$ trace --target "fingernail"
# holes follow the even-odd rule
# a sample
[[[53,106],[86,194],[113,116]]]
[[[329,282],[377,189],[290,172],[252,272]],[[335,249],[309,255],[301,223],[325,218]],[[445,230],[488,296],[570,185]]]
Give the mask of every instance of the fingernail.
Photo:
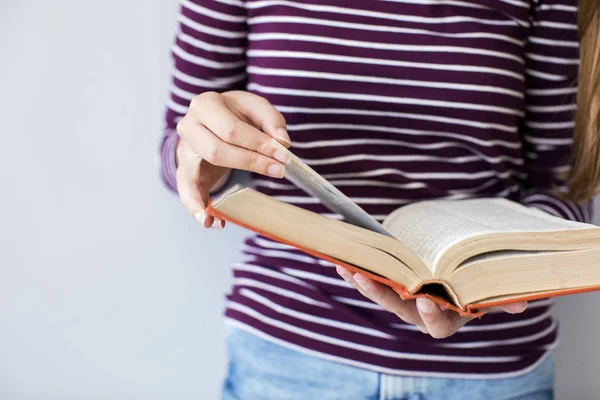
[[[204,222],[206,217],[204,213],[205,212],[199,211],[194,216],[195,219],[199,224],[204,225]]]
[[[349,275],[348,271],[344,268],[338,265],[337,267],[336,265],[336,272],[345,279],[349,277]]]
[[[282,178],[284,174],[284,170],[282,165],[277,164],[273,164],[269,166],[267,170],[267,174],[272,177],[278,178]]]
[[[369,287],[369,279],[362,275],[357,273],[358,274],[354,274],[353,278],[359,285],[365,289],[368,289]]]
[[[515,314],[524,312],[525,311],[527,307],[527,303],[516,303],[514,304],[510,304],[506,306],[505,307],[505,311],[511,314]]]
[[[274,153],[273,154],[273,158],[285,164],[288,163],[289,159],[287,152],[288,151],[286,151],[282,149],[276,149]]]
[[[287,147],[289,147],[291,142],[288,134],[286,129],[282,127],[278,127],[276,130],[276,136],[279,141]]]
[[[222,229],[224,226],[223,221],[218,219],[216,219],[213,221],[212,228],[217,229]]]
[[[434,303],[431,301],[425,298],[417,298],[416,302],[417,308],[420,312],[425,313],[430,313],[432,312],[434,307]]]

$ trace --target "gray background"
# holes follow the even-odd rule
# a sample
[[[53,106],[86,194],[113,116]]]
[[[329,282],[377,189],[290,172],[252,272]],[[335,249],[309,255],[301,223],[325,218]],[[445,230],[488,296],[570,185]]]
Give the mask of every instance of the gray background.
[[[128,399],[217,399],[225,364],[221,317],[229,276],[229,265],[240,257],[234,250],[246,233],[232,226],[222,232],[205,232],[198,227],[160,183],[157,166],[157,152],[170,71],[168,52],[175,29],[177,1],[0,0],[0,117],[3,139],[0,149],[0,400],[92,399],[115,400]],[[558,399],[596,399],[600,390],[599,295],[591,294],[561,299],[557,308],[562,328],[562,342],[557,355]]]

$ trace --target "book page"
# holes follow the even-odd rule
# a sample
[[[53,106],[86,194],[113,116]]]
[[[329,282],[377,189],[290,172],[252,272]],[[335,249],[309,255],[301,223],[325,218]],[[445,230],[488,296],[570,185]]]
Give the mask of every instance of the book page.
[[[516,250],[498,250],[494,251],[485,252],[469,258],[462,262],[457,268],[457,269],[470,266],[473,264],[477,263],[493,261],[499,259],[506,260],[506,262],[510,262],[511,258],[552,253],[557,253],[560,251],[538,251]]]
[[[389,218],[385,221],[384,226],[418,255],[433,269],[445,252],[450,248],[460,242],[475,236],[497,233],[538,232],[547,232],[598,228],[594,226],[561,219],[550,215],[536,209],[529,208],[505,199],[489,199],[453,200],[441,200],[427,201],[406,206],[391,214]]]
[[[211,203],[207,210],[212,216],[216,212],[219,217],[296,248],[317,256],[323,255],[376,274],[398,283],[409,289],[417,286],[422,278],[426,279],[430,278],[429,270],[408,248],[394,238],[369,231],[341,221],[334,220],[273,198],[249,188],[233,187]]]
[[[285,165],[285,178],[310,195],[315,197],[321,201],[323,205],[333,212],[341,215],[346,222],[387,236],[393,237],[380,223],[325,179],[277,141],[273,138],[270,145],[281,151],[285,151],[288,157],[288,161]]]
[[[455,244],[476,234],[483,234],[492,232],[489,228],[482,224],[463,219],[460,215],[436,207],[430,204],[421,203],[416,207],[411,207],[411,212],[399,212],[408,210],[401,209],[391,214],[384,224],[389,231],[422,259],[433,272],[436,264],[445,251]]]
[[[600,247],[596,246],[583,250],[570,251],[524,252],[519,252],[500,257],[492,257],[465,264],[455,271],[452,276],[452,286],[463,304],[468,304],[491,301],[510,297],[521,298],[541,292],[554,293],[564,290],[577,290],[587,287],[597,287],[600,283],[600,265],[597,261],[600,254]]]
[[[484,199],[474,199],[458,201],[450,200],[430,201],[430,206],[438,210],[448,212],[460,216],[463,220],[467,220],[484,225],[498,232],[541,232],[560,231],[578,229],[593,229],[597,226],[567,220],[553,216],[538,209],[524,206],[506,199],[498,198],[488,198]]]

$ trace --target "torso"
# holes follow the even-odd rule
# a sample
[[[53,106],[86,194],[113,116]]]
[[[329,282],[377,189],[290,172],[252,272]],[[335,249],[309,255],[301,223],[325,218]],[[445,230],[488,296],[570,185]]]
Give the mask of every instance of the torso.
[[[524,178],[524,153],[519,129],[526,111],[524,48],[529,28],[530,2],[517,0],[445,1],[394,1],[284,0],[247,2],[249,32],[248,53],[248,89],[270,100],[285,116],[295,153],[379,220],[400,206],[421,199],[490,196],[517,197]],[[520,317],[495,313],[471,324],[450,339],[439,341],[429,338],[367,300],[340,279],[332,266],[258,236],[246,241],[246,261],[234,269],[234,286],[227,313],[229,320],[321,356],[388,373],[455,376],[509,376],[532,367],[555,342],[556,332],[546,301],[534,304]],[[257,190],[313,211],[337,217],[288,182],[256,176],[254,180]]]

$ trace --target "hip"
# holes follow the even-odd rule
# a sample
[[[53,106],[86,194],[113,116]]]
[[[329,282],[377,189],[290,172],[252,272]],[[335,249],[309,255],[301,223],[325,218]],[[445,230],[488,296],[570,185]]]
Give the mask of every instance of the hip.
[[[332,399],[409,399],[432,400],[444,399],[531,400],[553,400],[554,367],[551,355],[545,355],[528,371],[518,376],[499,379],[468,379],[416,376],[391,375],[331,360],[262,337],[258,331],[251,332],[234,325],[229,328],[227,338],[229,365],[227,376],[223,388],[223,400],[234,400]]]

